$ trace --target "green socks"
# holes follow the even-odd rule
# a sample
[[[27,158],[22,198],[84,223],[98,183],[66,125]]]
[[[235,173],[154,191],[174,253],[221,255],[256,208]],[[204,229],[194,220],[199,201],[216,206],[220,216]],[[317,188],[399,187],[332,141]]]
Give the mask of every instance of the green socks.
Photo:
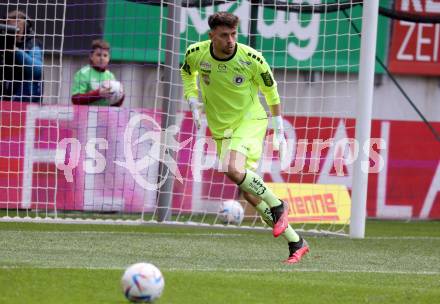
[[[265,184],[261,177],[252,171],[246,170],[245,176],[242,182],[238,185],[241,190],[245,191],[261,198],[262,200],[256,207],[256,209],[261,216],[264,221],[271,227],[274,225],[272,215],[270,208],[280,206],[281,202]],[[289,224],[288,227],[283,233],[283,235],[288,242],[298,242],[301,238]]]
[[[265,201],[262,201],[255,207],[258,212],[262,218],[269,227],[273,227],[273,223],[272,214],[268,205]],[[291,226],[290,223],[282,235],[289,242],[298,242],[300,239],[300,237]]]
[[[275,207],[281,205],[281,202],[265,184],[262,178],[258,175],[252,171],[246,169],[244,180],[238,185],[240,189],[247,192],[259,197],[266,202],[269,207]]]
[[[289,242],[298,242],[300,239],[300,237],[291,226],[290,224],[289,224],[286,230],[282,234],[285,239]]]

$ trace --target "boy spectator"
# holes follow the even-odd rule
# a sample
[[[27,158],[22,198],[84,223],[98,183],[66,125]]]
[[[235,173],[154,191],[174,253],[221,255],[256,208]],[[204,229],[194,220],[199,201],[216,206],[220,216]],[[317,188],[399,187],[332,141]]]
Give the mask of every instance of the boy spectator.
[[[72,89],[72,103],[76,105],[94,105],[121,106],[124,99],[124,95],[113,103],[111,98],[113,94],[111,87],[108,85],[109,81],[116,81],[114,74],[108,70],[108,66],[110,59],[110,46],[105,40],[93,40],[89,57],[89,64],[83,67],[75,73]]]

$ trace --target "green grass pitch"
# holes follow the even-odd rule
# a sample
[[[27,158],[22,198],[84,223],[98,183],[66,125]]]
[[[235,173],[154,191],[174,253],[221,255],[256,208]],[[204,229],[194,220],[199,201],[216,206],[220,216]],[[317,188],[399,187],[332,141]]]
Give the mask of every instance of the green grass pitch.
[[[312,252],[298,265],[284,265],[279,262],[287,256],[287,247],[283,239],[273,239],[269,231],[249,231],[226,229],[188,228],[161,226],[112,226],[90,225],[0,223],[0,303],[42,303],[47,304],[58,303],[127,303],[120,288],[120,279],[126,266],[136,262],[145,261],[153,263],[161,269],[165,278],[165,292],[157,303],[210,303],[394,303],[436,303],[440,297],[440,222],[423,222],[367,221],[367,238],[362,240],[328,237],[307,237]]]

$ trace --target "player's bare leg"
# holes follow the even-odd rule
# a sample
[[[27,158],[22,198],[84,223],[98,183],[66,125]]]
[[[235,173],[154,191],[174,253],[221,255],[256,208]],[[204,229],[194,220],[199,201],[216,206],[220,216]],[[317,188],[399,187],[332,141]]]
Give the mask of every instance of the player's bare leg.
[[[244,176],[246,171],[245,168],[246,160],[246,156],[240,152],[229,150],[227,153],[225,159],[224,157],[223,167],[222,169],[227,176],[235,183],[237,184],[242,180]]]
[[[243,192],[243,195],[244,199],[248,202],[255,208],[261,203],[262,199],[249,193],[245,192]]]

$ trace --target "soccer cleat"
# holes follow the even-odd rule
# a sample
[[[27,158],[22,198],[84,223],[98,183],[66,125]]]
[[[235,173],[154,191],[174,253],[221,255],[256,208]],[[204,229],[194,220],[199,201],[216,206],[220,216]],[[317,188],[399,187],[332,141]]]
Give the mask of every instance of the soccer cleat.
[[[288,258],[283,262],[286,264],[294,264],[299,262],[302,258],[305,255],[310,251],[309,248],[308,243],[303,239],[296,243],[289,243],[289,248],[290,254]]]
[[[273,232],[273,236],[276,238],[282,234],[288,227],[289,224],[288,219],[288,205],[285,203],[281,201],[283,203],[279,206],[278,206],[271,208],[271,210],[273,217],[274,221]]]

